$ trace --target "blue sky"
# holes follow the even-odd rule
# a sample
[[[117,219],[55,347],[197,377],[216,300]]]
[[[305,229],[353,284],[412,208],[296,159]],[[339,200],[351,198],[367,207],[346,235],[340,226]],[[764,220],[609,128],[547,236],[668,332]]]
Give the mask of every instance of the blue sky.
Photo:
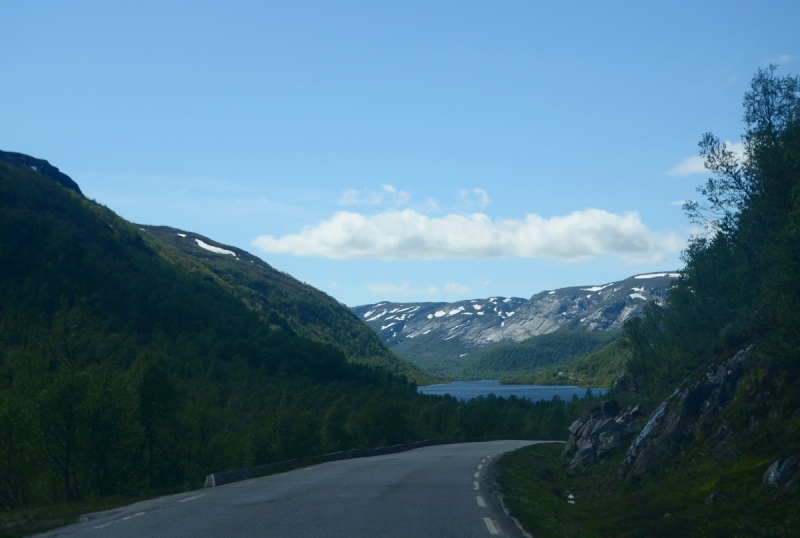
[[[798,74],[800,3],[794,2],[524,2],[110,2],[5,0],[1,8],[0,148],[46,159],[76,180],[85,193],[133,222],[171,225],[244,249],[351,306],[380,301],[445,301],[497,295],[527,297],[544,289],[604,283],[637,273],[680,268],[679,252],[691,230],[679,206],[706,177],[695,158],[698,140],[708,130],[735,144],[740,138],[743,94],[757,68],[780,63],[779,74]]]

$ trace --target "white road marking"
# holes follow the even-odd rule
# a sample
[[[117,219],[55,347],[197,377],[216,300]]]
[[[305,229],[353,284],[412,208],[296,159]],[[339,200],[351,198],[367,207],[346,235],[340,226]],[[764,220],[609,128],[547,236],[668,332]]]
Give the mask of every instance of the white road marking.
[[[477,490],[479,489],[479,484],[478,482],[474,482],[474,489]]]
[[[200,494],[198,495],[197,495],[179,500],[177,502],[181,503],[197,499],[204,496],[208,494]]]
[[[134,514],[120,518],[120,519],[103,524],[92,527],[95,529],[100,529],[122,521],[126,521],[136,517],[144,515],[147,512],[139,512]]]
[[[124,521],[146,514],[145,513],[145,512],[141,512],[128,516],[124,517],[119,520]]]
[[[483,519],[485,523],[490,534],[497,535],[502,534],[497,523],[488,517],[484,517]]]
[[[479,466],[478,464],[478,468],[479,470],[482,469],[483,465],[484,464],[480,464]]]
[[[482,461],[482,463],[485,463],[486,462],[488,458],[484,458]]]
[[[486,508],[486,505],[484,500],[483,497],[479,496],[477,496],[476,499],[479,506],[479,507]]]
[[[478,478],[480,476],[480,472],[476,472],[474,475],[475,478]]]

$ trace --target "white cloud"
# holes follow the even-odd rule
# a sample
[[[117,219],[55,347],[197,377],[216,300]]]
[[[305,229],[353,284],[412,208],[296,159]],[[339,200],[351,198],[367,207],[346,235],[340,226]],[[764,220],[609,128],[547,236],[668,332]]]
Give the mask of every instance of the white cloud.
[[[686,202],[687,204],[687,200],[675,200],[677,201],[670,202],[670,204],[668,205],[675,206],[683,206]]]
[[[671,176],[685,176],[708,172],[704,165],[704,159],[699,156],[692,156],[684,159],[679,163],[670,168],[671,169],[664,173]]]
[[[550,258],[568,261],[576,261],[609,254],[651,254],[664,251],[679,252],[685,243],[674,234],[660,234],[647,229],[637,213],[615,214],[599,209],[589,209],[547,219],[535,214],[528,214],[522,219],[492,219],[481,213],[466,215],[453,214],[435,218],[407,209],[390,210],[370,216],[349,212],[337,212],[329,219],[305,228],[299,233],[276,238],[270,235],[262,235],[251,243],[265,253],[320,257],[335,259],[482,259],[507,257],[530,258]]]
[[[709,172],[704,165],[704,158],[697,156],[692,156],[684,159],[665,172],[666,175],[675,176],[685,176]],[[740,161],[743,159],[744,153],[743,143],[739,142],[733,143],[729,141],[725,141],[728,150],[732,151]]]
[[[412,289],[408,283],[404,282],[402,285],[369,283],[364,287],[374,295],[433,295],[439,292],[437,286],[431,286],[426,289]]]
[[[467,293],[471,290],[470,286],[466,285],[462,285],[455,283],[449,283],[449,282],[445,284],[445,292],[449,294],[462,294]]]
[[[482,289],[485,289],[489,287],[491,283],[490,280],[486,279],[478,283],[478,287]]]
[[[490,199],[489,200],[488,194],[484,189],[478,188],[467,190],[461,190],[460,195],[465,204],[470,208],[475,206],[484,207],[492,203]]]
[[[349,189],[345,191],[339,201],[340,205],[381,205],[385,203],[390,203],[396,205],[402,205],[406,203],[410,200],[411,196],[407,191],[399,190],[391,185],[383,184],[380,191],[376,191],[368,189],[361,190],[353,189]]]
[[[423,205],[422,210],[426,212],[434,212],[439,210],[439,205],[437,201],[433,198],[428,198]]]

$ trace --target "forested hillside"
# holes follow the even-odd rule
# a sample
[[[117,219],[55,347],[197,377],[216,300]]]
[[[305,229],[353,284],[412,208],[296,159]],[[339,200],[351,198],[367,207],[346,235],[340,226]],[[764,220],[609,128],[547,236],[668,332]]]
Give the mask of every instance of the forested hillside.
[[[483,398],[464,404],[450,398],[423,396],[385,360],[368,365],[347,360],[345,353],[333,345],[306,337],[293,323],[291,295],[285,297],[287,316],[264,314],[241,289],[259,285],[258,275],[237,276],[235,266],[200,261],[57,182],[30,167],[0,162],[0,469],[0,509],[11,510],[63,502],[77,503],[121,493],[148,495],[198,486],[207,473],[358,447],[379,446],[429,438],[505,435],[562,436],[571,409],[558,402],[536,404],[526,401]],[[319,320],[334,343],[349,337],[337,334],[338,326]],[[230,264],[253,264],[227,256]],[[321,310],[325,316],[336,310],[332,305]],[[370,357],[368,345],[361,361]],[[303,312],[303,299],[295,309]]]
[[[378,336],[356,317],[351,310],[328,295],[282,272],[276,270],[259,258],[237,248],[221,244],[198,234],[165,226],[138,225],[141,230],[148,232],[144,239],[163,257],[187,271],[212,277],[224,287],[242,300],[272,327],[335,346],[344,352],[349,360],[362,364],[379,367],[398,373],[419,384],[427,384],[438,381],[435,376],[423,371],[400,359],[385,346]]]
[[[497,346],[490,348],[480,355],[462,371],[461,376],[468,378],[497,378],[503,380],[517,379],[555,367],[563,367],[599,350],[622,336],[622,331],[618,329],[609,331],[596,332],[574,331],[559,331],[534,337],[519,343],[503,346]]]
[[[629,321],[625,327],[630,370],[614,392],[618,399],[641,407],[622,412],[611,406],[595,415],[584,414],[570,429],[572,436],[560,463],[540,453],[523,455],[508,464],[527,476],[507,474],[507,487],[513,489],[511,504],[533,531],[542,536],[797,536],[800,530],[800,336],[800,77],[777,76],[774,67],[758,71],[744,100],[744,157],[742,161],[716,137],[707,133],[699,145],[712,179],[698,189],[704,201],[687,203],[684,210],[706,231],[692,238],[683,256],[686,266],[664,305],[650,304],[644,317]],[[567,505],[553,491],[570,491],[575,504]],[[636,418],[643,406],[652,413],[647,421]]]
[[[623,338],[619,338],[609,344],[574,361],[556,368],[546,368],[530,374],[508,378],[505,382],[512,383],[550,385],[576,385],[584,387],[613,388],[621,377],[627,372],[627,364],[630,357],[627,341]]]

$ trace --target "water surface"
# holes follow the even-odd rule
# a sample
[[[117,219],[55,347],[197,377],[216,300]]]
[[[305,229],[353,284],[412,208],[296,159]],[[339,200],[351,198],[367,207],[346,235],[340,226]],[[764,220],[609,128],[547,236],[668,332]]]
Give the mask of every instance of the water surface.
[[[445,384],[422,386],[417,389],[421,394],[440,395],[448,394],[462,400],[469,400],[479,396],[487,396],[492,393],[499,397],[507,398],[512,395],[522,398],[527,398],[533,401],[550,400],[555,396],[559,396],[563,400],[571,400],[574,394],[581,398],[586,395],[588,389],[575,386],[521,385],[502,385],[496,380],[482,380],[478,381],[456,381]],[[593,395],[604,394],[609,390],[604,388],[591,388]]]

